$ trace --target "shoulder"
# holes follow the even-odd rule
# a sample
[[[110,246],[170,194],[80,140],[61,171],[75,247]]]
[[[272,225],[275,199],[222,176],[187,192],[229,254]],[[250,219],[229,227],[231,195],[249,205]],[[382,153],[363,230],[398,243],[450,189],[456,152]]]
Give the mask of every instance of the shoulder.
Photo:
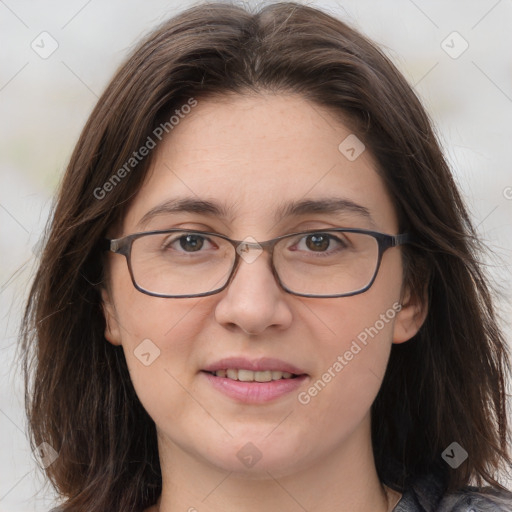
[[[448,494],[443,497],[435,512],[512,512],[512,493],[491,488],[483,490],[479,490],[475,488],[467,488],[457,492]]]
[[[442,480],[435,476],[431,475],[416,480],[411,487],[405,490],[402,498],[392,512],[512,512],[512,492],[491,488],[479,489],[475,487],[466,487],[457,491],[445,493]]]

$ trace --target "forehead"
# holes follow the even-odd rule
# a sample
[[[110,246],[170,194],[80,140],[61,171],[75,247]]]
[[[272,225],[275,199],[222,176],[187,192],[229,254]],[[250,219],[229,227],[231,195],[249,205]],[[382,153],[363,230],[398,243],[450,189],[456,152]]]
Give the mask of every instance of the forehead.
[[[289,207],[291,203],[319,199],[338,199],[358,205],[370,212],[377,224],[369,227],[390,231],[396,228],[395,212],[370,152],[365,150],[355,159],[349,159],[343,151],[345,140],[358,144],[348,127],[328,111],[297,95],[234,95],[200,100],[191,112],[183,116],[164,139],[158,143],[150,171],[127,214],[123,231],[133,231],[152,208],[169,200],[173,202],[187,198],[216,204],[220,207],[209,214],[221,216],[235,230],[238,224],[250,224],[251,228],[268,229],[276,224],[276,218],[285,214],[304,213]]]

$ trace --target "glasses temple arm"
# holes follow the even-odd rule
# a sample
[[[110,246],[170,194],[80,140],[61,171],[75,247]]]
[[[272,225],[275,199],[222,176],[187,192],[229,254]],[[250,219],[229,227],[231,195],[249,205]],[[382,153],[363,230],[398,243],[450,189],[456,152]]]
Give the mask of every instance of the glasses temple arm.
[[[414,242],[417,240],[415,236],[413,234],[409,233],[404,233],[393,236],[393,241],[392,245],[397,246],[405,244]]]

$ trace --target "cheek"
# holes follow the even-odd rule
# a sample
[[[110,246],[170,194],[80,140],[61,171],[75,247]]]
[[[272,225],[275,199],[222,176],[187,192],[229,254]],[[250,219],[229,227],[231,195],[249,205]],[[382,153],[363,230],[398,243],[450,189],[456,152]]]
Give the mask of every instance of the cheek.
[[[143,406],[156,424],[169,426],[170,430],[185,423],[189,424],[191,416],[202,417],[202,412],[191,398],[195,394],[193,377],[195,369],[193,355],[195,349],[194,339],[201,328],[197,318],[187,318],[188,308],[181,307],[169,308],[168,304],[166,308],[155,307],[147,310],[143,309],[144,315],[140,317],[141,321],[133,321],[131,334],[123,340],[123,348],[130,373],[130,377],[138,397]],[[178,436],[180,432],[174,432]]]
[[[314,377],[299,401],[307,408],[311,405],[311,410],[323,411],[340,425],[356,425],[368,411],[379,390],[385,373],[393,338],[393,328],[396,316],[400,308],[399,303],[401,280],[397,278],[401,271],[400,265],[393,265],[391,261],[387,267],[388,275],[377,279],[371,289],[362,294],[309,305],[315,319],[320,318],[323,334],[318,341],[318,352],[322,351],[320,359],[321,365],[317,366]]]
[[[156,345],[155,354],[159,349],[162,355],[167,351],[180,352],[190,346],[186,338],[193,338],[196,332],[200,332],[201,324],[198,318],[200,299],[173,299],[150,296],[139,291],[134,287],[124,258],[117,258],[112,263],[113,298],[114,302],[123,345],[128,358],[132,359],[139,344],[145,340],[151,340],[147,344],[150,348],[152,343]]]
[[[335,344],[324,345],[325,350],[322,367],[312,378],[308,387],[299,395],[300,412],[312,433],[328,446],[340,439],[351,435],[367,416],[380,388],[389,356],[391,344],[391,330],[388,325],[376,334],[372,330],[365,340],[366,331],[355,327],[355,322],[349,327],[347,322],[347,333]]]
[[[191,398],[184,390],[192,390],[193,385],[192,378],[196,363],[193,359],[200,333],[204,329],[203,324],[207,314],[197,299],[166,299],[149,296],[136,290],[128,278],[118,281],[114,292],[123,348],[132,383],[142,404],[155,421],[165,421],[170,422],[178,420]],[[172,404],[172,407],[162,407],[162,401],[166,404]]]

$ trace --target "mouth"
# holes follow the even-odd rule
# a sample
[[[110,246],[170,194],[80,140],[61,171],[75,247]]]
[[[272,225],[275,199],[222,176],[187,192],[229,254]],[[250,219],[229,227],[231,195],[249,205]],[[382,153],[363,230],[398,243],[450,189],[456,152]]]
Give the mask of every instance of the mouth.
[[[296,379],[307,374],[297,374],[289,372],[277,370],[254,371],[246,369],[227,368],[214,371],[202,370],[205,372],[215,377],[225,378],[236,381],[245,382],[267,383],[268,382],[292,379]]]
[[[223,358],[203,368],[200,372],[209,388],[238,403],[251,404],[262,404],[280,399],[289,399],[292,394],[310,378],[302,369],[284,360],[266,357],[253,359],[242,356]]]
[[[204,376],[204,382],[212,390],[238,403],[249,404],[264,404],[270,402],[275,402],[279,399],[288,399],[311,377],[299,368],[280,360],[268,358],[253,360],[234,357],[221,360],[201,370],[199,374]]]

